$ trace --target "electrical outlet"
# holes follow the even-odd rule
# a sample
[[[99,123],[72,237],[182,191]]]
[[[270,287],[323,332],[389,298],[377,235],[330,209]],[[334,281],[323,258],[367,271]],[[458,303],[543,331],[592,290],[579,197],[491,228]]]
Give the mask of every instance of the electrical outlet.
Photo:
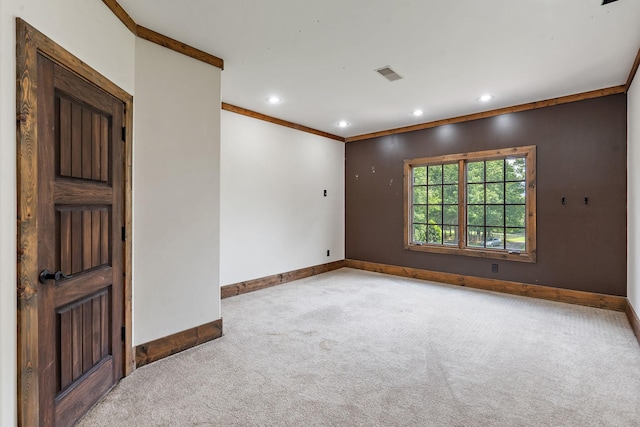
[[[491,264],[491,269],[492,273],[498,273],[498,264]]]

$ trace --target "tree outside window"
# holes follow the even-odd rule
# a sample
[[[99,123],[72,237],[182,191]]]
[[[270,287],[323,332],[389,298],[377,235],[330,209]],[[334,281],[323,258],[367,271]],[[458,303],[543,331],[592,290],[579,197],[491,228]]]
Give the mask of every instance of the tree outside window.
[[[405,161],[405,249],[457,254],[531,262],[536,262],[535,224],[535,146],[415,159]]]

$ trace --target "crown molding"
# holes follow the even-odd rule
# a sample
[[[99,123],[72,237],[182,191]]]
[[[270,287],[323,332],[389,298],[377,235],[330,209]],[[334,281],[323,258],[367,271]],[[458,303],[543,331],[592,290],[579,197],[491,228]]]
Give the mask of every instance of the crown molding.
[[[627,88],[623,85],[612,87],[571,95],[529,103],[461,116],[419,124],[376,132],[344,138],[346,142],[352,142],[408,132],[413,131],[426,129],[444,125],[464,122],[497,116],[510,113],[526,111],[595,98],[607,96],[616,94],[625,93]]]
[[[142,26],[137,24],[120,4],[115,0],[102,0],[103,2],[126,27],[136,36],[162,46],[169,49],[198,60],[207,63],[223,70],[224,68],[224,61],[220,58],[198,49]]]
[[[639,49],[629,75],[627,81],[625,85],[625,91],[628,91],[630,88],[635,76],[640,65],[640,49]]]
[[[345,138],[301,125],[291,122],[283,120],[270,116],[250,110],[223,102],[221,106],[222,110],[228,111],[247,116],[252,118],[261,120],[297,130],[342,142],[345,142]]]

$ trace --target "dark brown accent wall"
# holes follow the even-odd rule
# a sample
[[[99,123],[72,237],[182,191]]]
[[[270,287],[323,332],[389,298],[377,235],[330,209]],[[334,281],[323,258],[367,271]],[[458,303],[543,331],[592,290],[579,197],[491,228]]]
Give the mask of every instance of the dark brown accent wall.
[[[599,98],[411,132],[348,143],[346,147],[346,258],[437,271],[622,296],[626,293],[626,94],[619,94]],[[403,248],[403,163],[406,159],[511,147],[537,145],[537,263],[533,264],[409,251]],[[498,273],[492,273],[491,264],[499,264]],[[561,204],[561,197],[566,197],[566,205]],[[584,204],[585,196],[589,198],[588,206]]]

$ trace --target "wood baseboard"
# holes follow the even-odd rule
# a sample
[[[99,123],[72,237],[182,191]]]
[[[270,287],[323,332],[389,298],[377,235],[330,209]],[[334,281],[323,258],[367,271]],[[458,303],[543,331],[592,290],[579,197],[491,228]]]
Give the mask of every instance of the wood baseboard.
[[[626,314],[629,320],[631,326],[640,345],[640,319],[629,301],[628,300],[625,309]]]
[[[628,304],[625,297],[616,296],[537,285],[477,277],[397,266],[347,259],[345,262],[347,267],[398,276],[426,280],[448,284],[536,298],[611,310],[620,311],[625,311]]]
[[[218,338],[223,335],[223,322],[221,318],[217,320],[146,343],[136,346],[135,351],[136,363],[136,367],[140,367],[204,343]]]
[[[222,299],[274,286],[300,279],[335,270],[345,267],[345,260],[338,261],[319,265],[265,277],[233,284],[227,285],[221,287],[221,297]]]

